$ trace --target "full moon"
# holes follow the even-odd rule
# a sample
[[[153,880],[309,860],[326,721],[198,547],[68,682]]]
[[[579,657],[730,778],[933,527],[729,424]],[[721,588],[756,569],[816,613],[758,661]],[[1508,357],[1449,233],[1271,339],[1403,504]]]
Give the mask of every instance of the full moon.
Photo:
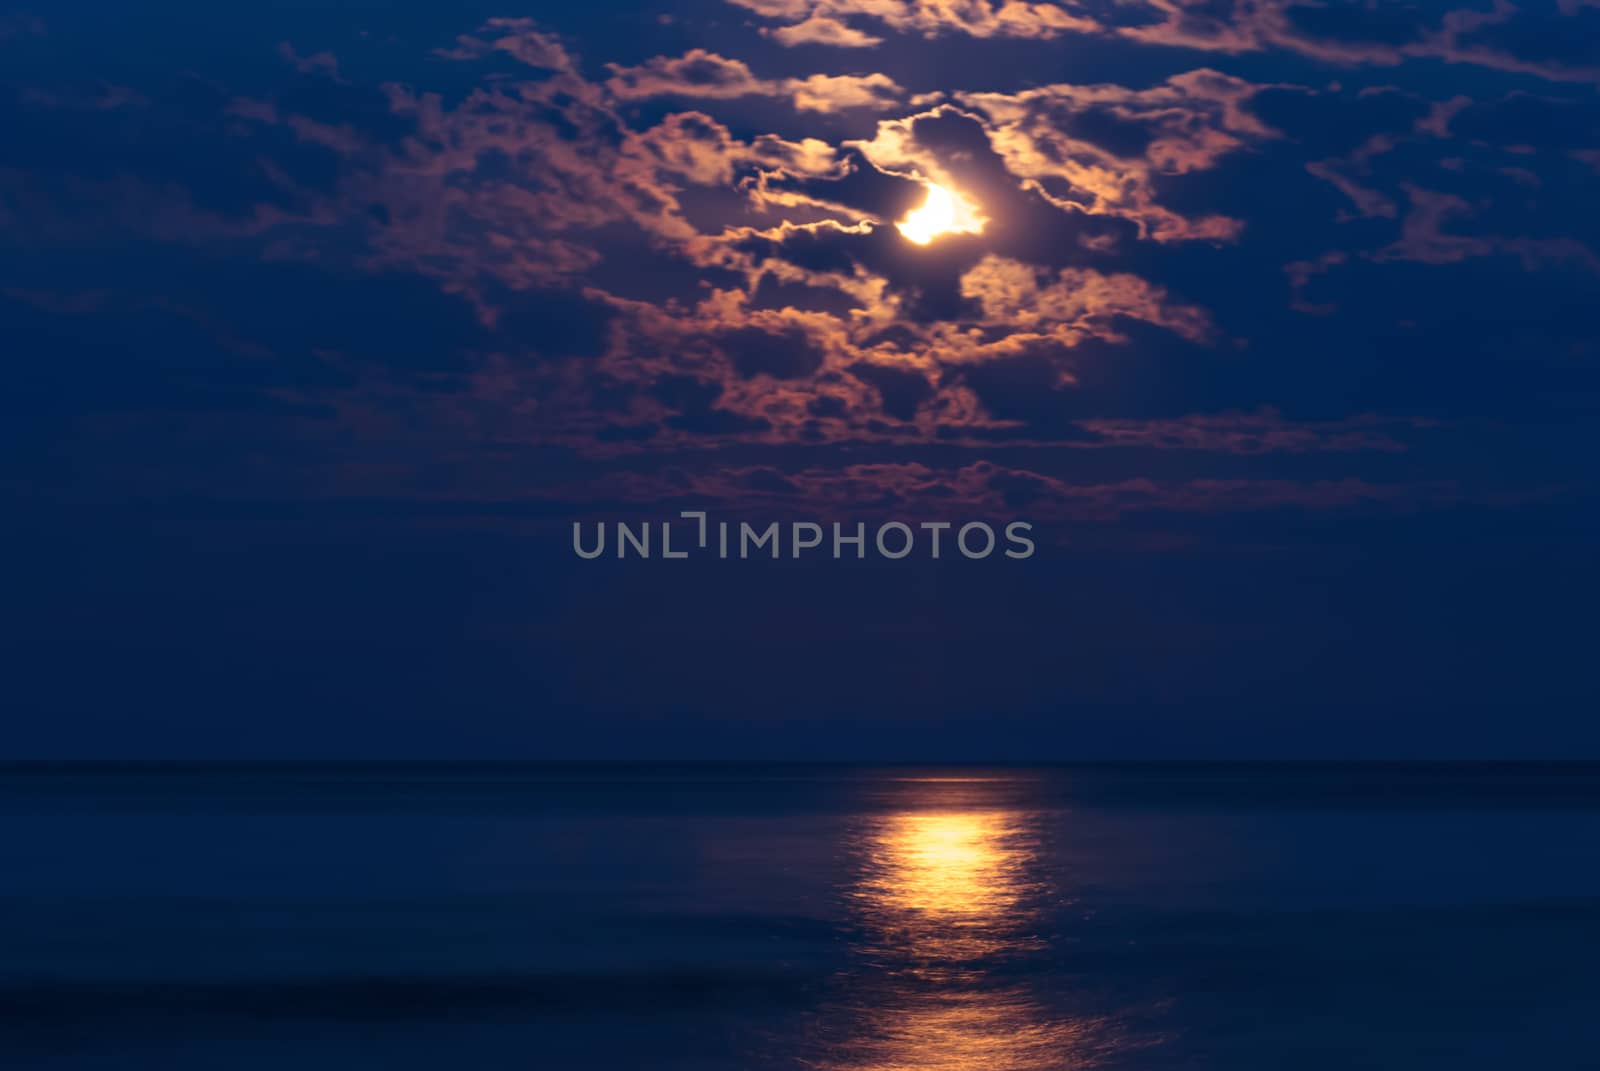
[[[896,224],[897,230],[908,240],[919,245],[929,244],[936,237],[946,234],[975,234],[981,232],[986,221],[971,202],[958,192],[932,182],[925,182],[927,193],[924,203]]]

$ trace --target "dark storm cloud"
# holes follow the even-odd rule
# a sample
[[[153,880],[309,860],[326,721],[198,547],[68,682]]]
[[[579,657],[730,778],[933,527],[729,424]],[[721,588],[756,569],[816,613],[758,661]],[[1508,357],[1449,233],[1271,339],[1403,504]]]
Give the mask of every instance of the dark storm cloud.
[[[799,329],[771,332],[755,328],[738,328],[720,333],[717,339],[738,374],[747,377],[766,375],[776,379],[799,379],[812,375],[822,367],[825,356],[821,346]]]
[[[1336,41],[1355,45],[1366,44],[1394,47],[1418,44],[1424,40],[1430,25],[1429,13],[1419,4],[1390,3],[1382,5],[1333,4],[1325,5],[1294,5],[1287,8],[1285,18],[1290,31],[1307,38]]]
[[[723,385],[714,381],[679,375],[666,375],[657,379],[651,389],[652,395],[672,412],[665,420],[668,426],[698,435],[728,435],[765,430],[768,423],[763,419],[741,415],[717,405],[723,394]]]
[[[874,387],[878,392],[884,413],[901,421],[912,421],[919,406],[933,395],[933,387],[924,375],[914,370],[883,364],[859,362],[848,367],[851,375]]]
[[[1530,3],[1503,6],[1509,17],[1502,19],[1485,19],[1462,34],[1457,45],[1466,53],[1510,57],[1534,70],[1571,72],[1574,79],[1595,72],[1600,56],[1593,42],[1600,39],[1600,8],[1579,1],[1543,5]]]

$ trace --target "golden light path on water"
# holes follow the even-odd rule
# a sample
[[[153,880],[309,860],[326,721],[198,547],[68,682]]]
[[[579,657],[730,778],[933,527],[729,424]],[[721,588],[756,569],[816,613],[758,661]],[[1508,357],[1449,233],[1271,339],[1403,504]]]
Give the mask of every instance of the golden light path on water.
[[[913,812],[888,817],[870,839],[871,863],[856,896],[877,927],[881,939],[893,941],[898,950],[920,960],[957,963],[1014,945],[1027,914],[1022,901],[1030,883],[1025,870],[1033,855],[1017,816],[998,812],[928,813]]]
[[[1026,812],[981,806],[944,809],[943,800],[969,798],[971,791],[930,782],[912,789],[923,805],[875,818],[859,839],[860,875],[848,898],[864,935],[857,951],[867,965],[841,1012],[851,1028],[815,1066],[836,1071],[1054,1071],[1090,1066],[1106,1042],[1102,1023],[1052,1014],[1025,982],[1026,974],[1007,973],[1006,964],[1044,949],[1038,931],[1048,888],[1039,876],[1038,821]]]

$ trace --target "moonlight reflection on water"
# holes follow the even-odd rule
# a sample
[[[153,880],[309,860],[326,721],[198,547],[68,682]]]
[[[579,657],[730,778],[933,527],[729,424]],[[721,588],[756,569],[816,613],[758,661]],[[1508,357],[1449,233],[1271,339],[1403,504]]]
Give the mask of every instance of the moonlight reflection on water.
[[[1023,964],[1046,949],[1039,929],[1051,889],[1040,873],[1039,818],[1024,811],[986,808],[941,809],[940,788],[931,785],[918,787],[920,807],[874,818],[851,847],[859,856],[859,877],[847,896],[860,931],[857,952],[864,966],[846,983],[847,995],[831,1016],[849,1025],[817,1066],[845,1071],[1034,1071],[1089,1066],[1106,1046],[1106,1023],[1054,1013],[1035,989]]]

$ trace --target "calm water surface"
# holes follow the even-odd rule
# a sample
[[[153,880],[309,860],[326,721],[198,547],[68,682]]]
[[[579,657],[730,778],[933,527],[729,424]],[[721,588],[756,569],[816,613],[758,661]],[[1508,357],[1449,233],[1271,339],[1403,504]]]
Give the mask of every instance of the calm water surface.
[[[0,773],[0,1067],[82,1069],[834,1069],[841,1071],[1036,1071],[1077,1068],[1595,1068],[1600,1039],[1600,766],[1118,766],[984,769],[763,766],[483,766],[13,767]]]

